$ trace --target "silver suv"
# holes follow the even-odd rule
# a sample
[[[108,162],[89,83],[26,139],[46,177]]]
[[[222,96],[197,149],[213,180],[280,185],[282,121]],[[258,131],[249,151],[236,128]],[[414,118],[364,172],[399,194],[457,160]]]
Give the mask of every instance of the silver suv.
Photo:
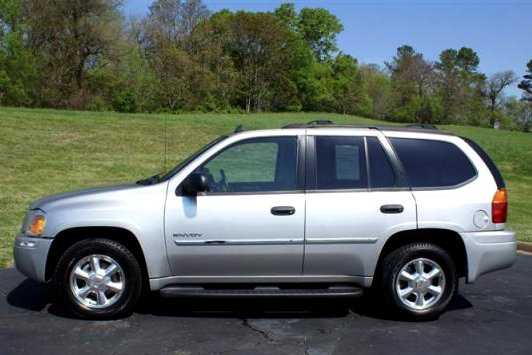
[[[516,258],[515,233],[505,228],[507,196],[503,179],[489,156],[474,142],[428,126],[406,127],[338,126],[329,121],[314,121],[307,124],[294,124],[273,130],[239,131],[217,139],[164,175],[151,177],[129,185],[86,190],[47,197],[31,205],[14,247],[16,266],[24,275],[41,282],[52,281],[65,305],[78,316],[95,319],[122,317],[130,313],[143,290],[157,291],[167,297],[242,297],[246,296],[353,297],[361,294],[364,289],[377,290],[371,295],[382,298],[391,310],[417,320],[432,318],[443,312],[455,293],[461,276],[470,284],[483,274],[511,266]]]

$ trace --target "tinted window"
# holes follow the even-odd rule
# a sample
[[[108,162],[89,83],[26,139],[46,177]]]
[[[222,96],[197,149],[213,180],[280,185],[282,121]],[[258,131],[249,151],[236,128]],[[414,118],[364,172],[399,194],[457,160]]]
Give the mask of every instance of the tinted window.
[[[470,146],[481,158],[488,167],[497,185],[497,188],[500,189],[505,187],[505,183],[503,178],[500,172],[497,167],[493,161],[485,151],[475,142],[467,138],[463,138]]]
[[[367,137],[368,154],[370,171],[370,186],[373,188],[378,188],[393,187],[396,181],[392,166],[387,155],[377,137]]]
[[[253,139],[237,143],[229,147],[201,166],[198,170],[206,175],[210,192],[252,192],[292,190],[296,188],[297,137],[276,137],[275,138]]]
[[[400,159],[405,169],[412,187],[441,187],[457,185],[470,179],[477,174],[472,164],[462,151],[455,145],[447,142],[439,141],[415,139],[391,138],[390,140]]]
[[[316,138],[317,189],[340,189],[363,188],[367,188],[367,177],[364,140],[362,137],[340,137],[325,136]]]

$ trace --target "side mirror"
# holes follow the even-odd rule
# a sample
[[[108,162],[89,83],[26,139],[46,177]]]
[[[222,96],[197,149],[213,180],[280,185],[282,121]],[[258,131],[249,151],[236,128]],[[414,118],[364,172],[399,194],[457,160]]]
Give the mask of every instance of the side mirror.
[[[186,178],[185,178],[181,184],[181,190],[183,195],[188,196],[194,196],[198,193],[208,191],[208,187],[207,180],[205,175],[201,173],[196,172],[191,174]]]

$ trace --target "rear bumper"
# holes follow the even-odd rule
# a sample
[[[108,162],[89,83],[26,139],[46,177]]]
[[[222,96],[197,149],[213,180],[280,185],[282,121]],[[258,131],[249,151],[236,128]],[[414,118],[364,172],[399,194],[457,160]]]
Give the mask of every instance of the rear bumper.
[[[515,237],[515,233],[511,230],[502,230],[500,231],[491,231],[481,232],[461,233],[466,249],[468,262],[467,282],[472,283],[481,275],[494,271],[510,267],[515,263],[517,256],[517,243]]]
[[[53,240],[40,237],[30,237],[23,235],[19,235],[15,241],[13,253],[14,253],[15,265],[18,271],[29,278],[37,281],[44,282],[46,281],[45,276],[46,263],[49,249]]]

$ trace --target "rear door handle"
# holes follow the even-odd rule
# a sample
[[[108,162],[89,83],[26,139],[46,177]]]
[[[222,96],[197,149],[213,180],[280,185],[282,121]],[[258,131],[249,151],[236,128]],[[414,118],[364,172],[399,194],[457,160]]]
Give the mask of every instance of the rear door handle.
[[[402,205],[396,204],[387,204],[389,205],[384,205],[380,207],[380,211],[383,213],[388,214],[396,214],[401,213],[404,211],[404,207]]]
[[[293,215],[295,212],[295,208],[291,206],[277,206],[271,208],[271,214],[279,216],[286,216]]]

